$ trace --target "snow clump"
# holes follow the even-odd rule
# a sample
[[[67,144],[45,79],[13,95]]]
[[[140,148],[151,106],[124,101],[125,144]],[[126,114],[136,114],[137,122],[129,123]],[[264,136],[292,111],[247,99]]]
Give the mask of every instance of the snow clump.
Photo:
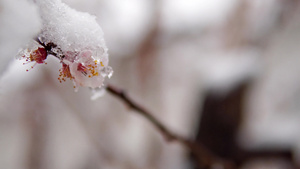
[[[44,51],[40,48],[45,48],[47,55],[52,55],[58,58],[62,65],[58,79],[61,83],[67,79],[73,80],[74,88],[78,89],[77,86],[89,87],[96,90],[102,87],[105,77],[109,77],[110,78],[113,72],[111,67],[108,64],[108,51],[103,36],[103,31],[96,21],[94,16],[87,13],[77,11],[71,8],[59,0],[36,0],[35,2],[38,6],[42,22],[42,29],[35,42],[33,42],[23,55],[27,61],[34,61],[39,64],[43,63],[46,58],[43,53],[38,51]],[[32,57],[33,53],[38,56],[35,56],[36,60]]]

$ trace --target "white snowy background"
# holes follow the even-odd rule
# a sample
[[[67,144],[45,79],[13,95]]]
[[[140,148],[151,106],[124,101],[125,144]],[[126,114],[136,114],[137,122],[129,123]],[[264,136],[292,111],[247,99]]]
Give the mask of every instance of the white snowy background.
[[[114,76],[108,82],[127,90],[129,95],[150,110],[173,131],[188,137],[192,137],[197,123],[199,108],[206,90],[213,89],[226,93],[245,79],[252,79],[252,84],[247,99],[246,113],[247,118],[240,132],[239,140],[244,147],[255,148],[268,144],[277,147],[292,147],[299,164],[300,156],[300,74],[300,9],[298,3],[291,0],[209,0],[156,0],[150,1],[140,0],[62,0],[76,10],[95,15],[103,30],[109,54],[109,63],[114,69]],[[60,65],[58,60],[52,57],[47,58],[47,65],[38,65],[27,73],[26,70],[29,65],[23,65],[23,61],[14,59],[17,51],[39,32],[41,25],[38,11],[33,3],[26,0],[0,0],[0,168],[7,169],[142,169],[182,169],[189,168],[184,149],[178,145],[167,143],[144,118],[130,112],[120,101],[108,94],[95,101],[90,101],[90,89],[80,88],[78,92],[74,92],[71,81],[60,84],[57,79]]]

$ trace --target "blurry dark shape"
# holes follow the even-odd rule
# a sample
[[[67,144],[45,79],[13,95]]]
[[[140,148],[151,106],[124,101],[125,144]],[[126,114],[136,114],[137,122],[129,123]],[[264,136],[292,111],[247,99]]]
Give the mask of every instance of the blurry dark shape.
[[[250,151],[244,150],[237,145],[236,139],[237,133],[243,121],[244,107],[244,100],[247,90],[251,84],[247,81],[238,86],[234,89],[229,92],[225,95],[220,95],[212,90],[207,92],[204,103],[203,108],[201,112],[202,115],[197,135],[196,140],[207,148],[216,155],[229,161],[234,162],[237,166],[241,166],[246,162],[253,159],[266,159],[273,158],[284,159],[288,161],[293,165],[292,153],[290,149],[284,150],[271,149],[265,150],[256,150]]]
[[[283,160],[289,161],[292,163],[293,158],[293,154],[292,151],[287,149],[288,150],[261,150],[251,151],[239,150],[241,151],[239,155],[238,153],[236,157],[238,163],[241,163],[250,161],[254,159],[260,159],[258,158],[265,159],[274,159],[279,158]]]
[[[269,42],[273,39],[272,37],[285,28],[289,23],[293,21],[292,17],[297,17],[297,12],[300,6],[300,1],[296,0],[276,0],[273,2],[274,6],[271,13],[266,11],[268,9],[262,8],[260,10],[254,11],[254,7],[257,2],[254,2],[250,0],[240,0],[238,4],[226,23],[223,28],[224,40],[224,44],[225,48],[230,49],[235,49],[247,46],[257,47],[258,48],[263,49],[267,47]],[[257,13],[257,15],[262,14],[261,18],[264,17],[264,21],[257,19],[256,23],[252,23],[248,20],[252,17],[253,13]],[[259,26],[260,22],[265,22],[264,28],[255,28],[254,25]],[[258,33],[251,34],[255,29],[259,29]],[[265,12],[269,14],[269,15],[264,16]],[[273,19],[275,21],[269,21]]]
[[[244,97],[248,84],[244,83],[239,86],[227,94],[223,96],[219,95],[213,91],[208,92],[205,98],[200,125],[199,128],[199,132],[197,136],[197,140],[201,142],[212,151],[219,155],[220,157],[232,159],[239,150],[239,149],[236,143],[236,134],[240,125],[241,125],[242,120],[243,106],[244,108],[243,101]]]
[[[278,21],[279,22],[278,25],[281,26],[286,26],[291,19],[292,17],[297,16],[297,12],[299,9],[300,5],[300,1],[296,0],[282,0],[281,2],[280,0],[281,10],[280,15]]]
[[[244,0],[237,2],[239,3],[231,16],[228,20],[227,24],[225,24],[224,31],[225,40],[224,38],[225,43],[225,47],[229,49],[243,47],[243,46],[248,44],[249,43],[247,37],[246,39],[247,31],[247,15],[249,11],[249,2]]]
[[[140,44],[138,49],[136,52],[137,56],[137,70],[138,68],[140,82],[143,84],[147,84],[147,80],[150,75],[151,78],[151,72],[154,72],[152,71],[158,67],[153,65],[156,63],[156,55],[157,47],[156,42],[158,38],[159,34],[159,24],[161,12],[160,7],[161,6],[160,1],[156,0],[154,0],[151,7],[152,11],[151,23],[149,23],[149,27],[148,31],[143,40]]]

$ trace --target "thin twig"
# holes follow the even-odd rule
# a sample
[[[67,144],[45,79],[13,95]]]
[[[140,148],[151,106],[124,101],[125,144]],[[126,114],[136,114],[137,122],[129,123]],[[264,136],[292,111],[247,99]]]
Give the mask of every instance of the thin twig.
[[[54,56],[55,57],[61,60],[65,57],[64,55],[60,56],[58,56],[58,54],[52,51],[52,48],[55,48],[57,45],[53,43],[49,43],[45,44],[45,43],[40,41],[40,39],[36,37],[34,40],[46,49],[48,56],[49,54]],[[60,50],[59,47],[58,50]]]
[[[146,109],[135,102],[125,94],[124,90],[119,89],[111,85],[107,85],[107,91],[121,100],[138,114],[146,118],[160,133],[167,141],[172,141],[177,142],[181,144],[186,148],[195,156],[197,163],[198,167],[202,169],[206,169],[210,168],[214,165],[221,165],[225,168],[229,169],[233,169],[234,167],[233,165],[228,162],[217,157],[202,145],[201,144],[190,139],[185,138],[174,133],[168,129],[156,118]]]

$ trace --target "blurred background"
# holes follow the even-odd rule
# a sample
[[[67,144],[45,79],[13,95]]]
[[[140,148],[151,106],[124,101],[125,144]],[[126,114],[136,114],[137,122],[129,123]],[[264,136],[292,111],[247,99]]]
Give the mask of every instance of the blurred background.
[[[152,112],[164,124],[171,130],[183,136],[197,140],[217,155],[234,162],[242,169],[294,169],[300,166],[300,42],[300,1],[292,0],[171,0],[62,0],[74,9],[96,15],[97,20],[103,29],[110,56],[110,64],[114,70],[114,76],[105,82],[126,90],[129,96]],[[12,60],[2,75],[0,85],[0,169],[192,169],[196,169],[191,154],[178,144],[166,142],[163,138],[147,120],[134,113],[119,100],[108,93],[94,102],[90,100],[91,90],[81,87],[78,92],[74,92],[71,80],[61,84],[58,79],[60,63],[55,58],[49,57],[46,65],[38,65],[27,73],[22,61]],[[0,15],[4,16],[5,6],[0,5]],[[216,164],[215,169],[221,168]],[[25,11],[23,15],[30,15]]]

